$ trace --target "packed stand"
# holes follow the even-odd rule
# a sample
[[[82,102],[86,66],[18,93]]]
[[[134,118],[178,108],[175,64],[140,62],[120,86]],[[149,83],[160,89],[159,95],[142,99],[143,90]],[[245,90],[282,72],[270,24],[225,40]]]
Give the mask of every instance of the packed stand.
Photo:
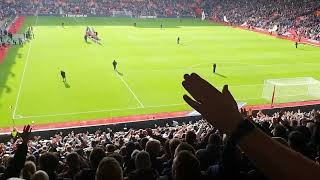
[[[48,15],[55,15],[76,14],[100,16],[113,16],[117,12],[124,12],[127,14],[120,14],[135,17],[147,16],[168,17],[193,17],[200,16],[203,10],[208,16],[222,21],[226,20],[231,23],[237,25],[247,24],[248,26],[266,29],[271,29],[277,25],[277,33],[284,35],[293,28],[299,35],[316,40],[320,40],[320,2],[316,0],[307,0],[303,1],[297,0],[282,1],[274,0],[270,0],[266,1],[262,0],[184,0],[137,0],[131,1],[111,0],[105,1],[83,0],[48,0],[38,1],[8,0],[6,1],[2,0],[0,14],[4,12],[10,12],[35,15],[35,14]]]
[[[304,0],[306,1],[294,0],[285,1],[271,0],[266,1],[262,0],[216,0],[213,6],[211,13],[212,16],[217,18],[221,21],[225,21],[224,17],[226,17],[228,22],[237,25],[242,25],[246,23],[249,26],[266,29],[271,29],[275,26],[278,26],[277,33],[284,35],[291,29],[293,29],[298,32],[299,35],[312,39],[316,40],[320,40],[320,14],[317,12],[320,11],[320,2],[316,0]]]
[[[16,12],[15,13],[15,8],[11,7],[13,6],[8,6],[4,3],[0,3],[0,48],[3,48],[3,45],[5,41],[5,39],[7,35],[7,29],[10,24],[11,23]]]
[[[114,11],[126,11],[130,12],[133,16],[137,17],[142,16],[195,16],[194,9],[197,5],[196,1],[174,0],[152,0],[148,1],[144,0],[128,1],[115,0],[101,1],[79,0],[53,0],[33,1],[29,1],[17,0],[13,1],[9,0],[10,1],[1,3],[5,5],[8,4],[11,6],[16,6],[16,11],[23,14],[29,14],[33,15],[35,14],[52,15],[75,14],[95,15],[104,16],[112,16]]]
[[[65,135],[59,133],[49,139],[44,139],[40,137],[30,137],[30,126],[26,127],[20,138],[12,138],[9,143],[1,144],[1,167],[2,179],[19,176],[25,179],[34,179],[38,176],[50,180],[60,179],[93,180],[112,179],[117,180],[126,179],[133,180],[144,179],[148,180],[189,179],[228,179],[236,177],[243,179],[268,179],[243,152],[240,148],[229,143],[228,137],[203,119],[193,123],[181,124],[174,122],[163,127],[157,126],[153,129],[126,130],[114,132],[110,129],[96,131],[94,134],[86,133],[72,133]],[[299,112],[278,112],[270,116],[259,111],[254,118],[251,111],[242,111],[242,115],[250,120],[272,138],[285,146],[299,152],[311,160],[319,163],[320,131],[320,114],[314,110],[310,112]]]

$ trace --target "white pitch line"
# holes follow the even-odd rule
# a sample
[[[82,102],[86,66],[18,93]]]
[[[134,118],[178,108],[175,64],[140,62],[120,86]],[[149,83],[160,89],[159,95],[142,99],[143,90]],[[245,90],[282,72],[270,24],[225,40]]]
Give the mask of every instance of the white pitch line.
[[[29,60],[30,50],[31,52],[32,42],[34,41],[31,41],[29,47],[26,58],[25,64],[22,75],[20,82],[18,93],[16,101],[14,108],[13,115],[12,113],[12,118],[15,119],[16,112],[19,101],[21,95],[21,91],[24,79],[25,74]],[[38,16],[37,16],[35,21],[35,25],[37,25],[38,20]]]
[[[186,105],[186,103],[176,103],[178,104],[174,104],[162,105],[156,105],[144,107],[147,108],[152,108],[165,107],[170,107],[175,106]]]
[[[24,116],[26,115],[20,115],[15,117],[16,120],[19,119],[35,118],[46,117],[50,117],[63,116],[70,115],[87,114],[96,113],[105,112],[122,111],[127,110],[144,109],[153,108],[164,107],[168,107],[177,106],[186,105],[186,103],[179,103],[177,104],[159,105],[150,106],[144,107],[143,108],[139,106],[140,107],[124,108],[114,109],[96,110],[91,111],[77,112],[64,113],[50,114],[34,115],[30,115]]]
[[[241,101],[239,100],[243,101],[247,100],[251,100],[264,99],[262,98],[236,98],[235,100],[237,101]]]
[[[240,68],[244,66],[247,68],[248,67],[268,67],[285,66],[289,66],[306,65],[320,65],[320,63],[298,63],[294,64],[290,63],[274,64],[256,64],[246,63],[230,62],[221,62],[221,64],[239,64],[239,66],[233,67],[224,67],[224,69],[227,68],[233,68],[238,69],[240,66]],[[198,63],[200,64],[196,64],[189,67],[190,68],[192,68],[199,69],[195,67],[202,65],[211,64],[213,63]],[[219,62],[216,63],[219,64]]]
[[[269,67],[284,66],[290,66],[305,65],[320,65],[320,63],[301,63],[291,64],[293,63],[288,64],[282,63],[284,64],[254,64],[244,63],[240,63],[238,64],[243,64],[245,66],[261,67]]]
[[[50,114],[34,115],[26,116],[22,116],[18,118],[15,119],[19,119],[34,118],[45,117],[49,117],[60,116],[71,115],[88,114],[95,113],[106,112],[119,111],[124,110],[128,110],[141,109],[140,105],[139,107],[125,108],[113,109],[109,109],[103,110],[105,109],[99,110],[86,111],[80,112],[74,112],[64,113]]]
[[[134,97],[138,103],[139,103],[141,108],[144,108],[144,105],[143,104],[136,95],[127,83],[116,71],[117,75],[124,84],[128,89]]]
[[[241,87],[254,86],[261,86],[265,84],[244,84],[242,85],[227,85],[230,87]]]

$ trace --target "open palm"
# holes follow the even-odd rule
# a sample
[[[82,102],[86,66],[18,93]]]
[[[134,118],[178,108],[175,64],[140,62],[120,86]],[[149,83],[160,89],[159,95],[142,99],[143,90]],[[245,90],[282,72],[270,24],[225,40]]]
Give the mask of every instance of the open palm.
[[[227,85],[224,86],[222,92],[218,90],[213,86],[198,75],[194,73],[190,75],[188,74],[184,75],[184,80],[182,83],[183,87],[189,92],[193,99],[187,95],[183,96],[184,100],[192,107],[200,113],[201,113],[204,118],[210,123],[216,127],[224,133],[230,134],[237,126],[241,119],[241,115],[238,110],[236,102],[231,94],[228,89]]]

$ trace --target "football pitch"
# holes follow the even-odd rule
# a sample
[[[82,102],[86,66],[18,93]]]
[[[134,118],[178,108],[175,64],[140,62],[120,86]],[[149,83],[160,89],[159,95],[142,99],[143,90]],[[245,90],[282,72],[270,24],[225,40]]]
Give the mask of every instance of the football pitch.
[[[262,97],[264,80],[271,79],[306,77],[320,78],[320,48],[302,45],[296,50],[293,42],[230,27],[222,26],[208,22],[191,19],[137,19],[115,18],[74,18],[52,17],[27,17],[23,29],[33,25],[35,35],[35,39],[22,47],[12,47],[4,61],[0,66],[0,127],[12,126],[13,119],[17,126],[29,123],[44,123],[76,121],[134,115],[191,110],[183,101],[182,96],[185,92],[181,84],[185,73],[195,72],[221,89],[224,84],[229,84],[229,88],[238,102],[245,102],[249,104],[266,104],[271,102]],[[97,44],[90,40],[87,44],[84,40],[85,31],[87,26],[94,28],[101,40],[101,44]],[[288,97],[275,99],[277,103],[311,99],[310,97]],[[67,83],[63,83],[60,74],[61,69],[66,72]],[[112,60],[118,61],[118,71],[113,71]],[[217,74],[212,73],[212,63],[217,63]],[[180,45],[176,44],[180,36]],[[136,21],[137,27],[132,26]],[[163,24],[162,30],[159,24]],[[60,25],[65,24],[64,28]]]

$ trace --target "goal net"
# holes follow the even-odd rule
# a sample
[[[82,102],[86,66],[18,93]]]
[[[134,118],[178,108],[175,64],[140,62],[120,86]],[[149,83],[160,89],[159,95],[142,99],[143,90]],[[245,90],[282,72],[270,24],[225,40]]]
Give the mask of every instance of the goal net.
[[[112,16],[115,17],[132,17],[132,12],[130,11],[128,11],[124,9],[124,10],[119,11],[113,10],[112,12]]]
[[[298,78],[291,78],[273,79],[265,80],[263,89],[262,98],[266,99],[267,100],[272,100],[273,93],[274,91],[274,95],[275,99],[285,99],[289,101],[296,101],[311,100],[320,98],[320,81],[315,79],[311,77],[300,77]]]

